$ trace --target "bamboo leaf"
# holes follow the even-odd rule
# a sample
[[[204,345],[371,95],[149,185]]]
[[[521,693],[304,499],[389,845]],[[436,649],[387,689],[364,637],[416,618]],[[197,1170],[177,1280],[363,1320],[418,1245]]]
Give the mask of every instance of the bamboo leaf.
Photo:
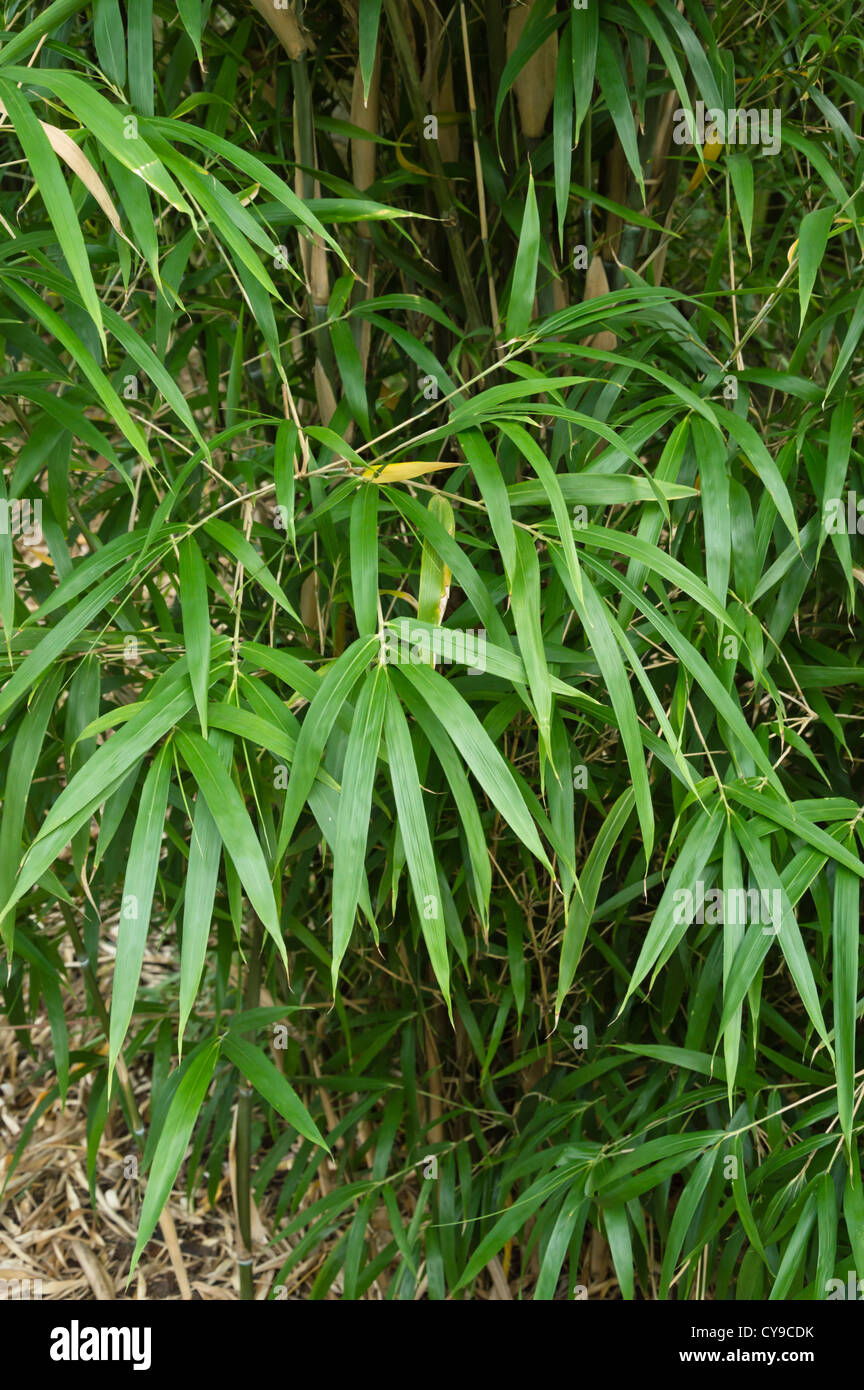
[[[171,769],[170,747],[167,743],[162,745],[144,781],[130,849],[123,891],[111,1003],[109,1046],[109,1081],[126,1036],[134,1009],[150,922],[154,891],[163,836]]]
[[[330,1151],[320,1132],[299,1097],[286,1079],[270,1059],[251,1043],[235,1034],[229,1032],[222,1038],[222,1050],[255,1088],[297,1132],[314,1144]]]
[[[188,1059],[168,1110],[160,1133],[144,1195],[136,1242],[126,1283],[131,1279],[144,1248],[150,1239],[171,1192],[183,1161],[189,1141],[213,1075],[220,1048],[219,1039],[213,1039]]]
[[[206,569],[199,548],[192,537],[187,537],[179,546],[180,592],[183,614],[183,630],[189,667],[190,678],[204,738],[207,738],[207,699],[209,686],[211,637],[207,593]]]
[[[377,763],[387,690],[384,667],[379,663],[363,680],[357,702],[346,751],[334,844],[333,891],[333,942],[331,980],[335,994],[340,967],[353,927],[361,889],[373,784]]]
[[[196,733],[177,731],[177,745],[203,796],[253,909],[276,945],[283,962],[287,965],[287,958],[275,901],[266,862],[260,844],[240,795],[213,748]]]

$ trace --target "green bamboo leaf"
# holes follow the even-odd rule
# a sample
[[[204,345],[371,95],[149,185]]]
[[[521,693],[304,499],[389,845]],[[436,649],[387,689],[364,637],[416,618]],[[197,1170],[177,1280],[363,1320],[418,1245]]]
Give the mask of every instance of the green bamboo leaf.
[[[99,748],[61,793],[46,817],[24,860],[14,888],[0,910],[0,925],[16,902],[42,877],[76,832],[123,782],[133,764],[186,713],[194,702],[188,685],[165,700],[161,700],[162,689],[119,733]]]
[[[346,401],[365,438],[369,439],[372,433],[367,396],[364,367],[349,322],[343,318],[331,323],[329,331],[336,364],[345,394]]]
[[[142,760],[138,759],[131,767],[104,802],[100,819],[99,834],[93,860],[94,868],[100,864],[107,850],[120,828],[134,790],[138,783]]]
[[[805,318],[816,277],[823,259],[828,238],[835,215],[835,209],[829,206],[808,212],[800,223],[798,237],[798,272],[800,313],[799,328],[803,328]]]
[[[188,1059],[166,1115],[156,1148],[144,1194],[136,1242],[127,1279],[127,1285],[134,1272],[143,1250],[152,1235],[178,1175],[196,1121],[208,1089],[220,1050],[220,1040],[215,1038]]]
[[[214,749],[198,733],[177,731],[177,746],[204,797],[252,907],[276,945],[281,957],[287,968],[287,958],[272,886],[264,855],[241,796]]]
[[[487,588],[467,553],[427,507],[423,507],[416,499],[405,493],[396,494],[395,489],[386,488],[386,496],[409,520],[426,543],[432,547],[451,572],[455,581],[464,591],[489,636],[505,646],[510,642],[507,631]]]
[[[384,723],[389,768],[399,826],[418,917],[433,968],[452,1020],[449,979],[450,974],[445,925],[438,884],[436,866],[408,724],[396,693],[388,683]]]
[[[206,567],[194,537],[188,536],[179,545],[179,576],[183,631],[191,683],[203,735],[207,739],[207,700],[210,681],[210,658],[211,632],[209,616]]]
[[[839,1215],[837,1205],[837,1196],[831,1172],[826,1172],[819,1183],[817,1194],[818,1258],[815,1285],[820,1293],[827,1289],[829,1280],[834,1276]]]
[[[629,1218],[625,1204],[612,1204],[604,1207],[603,1212],[606,1235],[613,1264],[623,1299],[627,1301],[633,1301],[635,1293],[632,1244]]]
[[[154,111],[153,100],[154,73],[153,50],[153,0],[127,0],[128,65],[130,98],[133,106],[144,115],[152,116]]]
[[[583,576],[584,603],[576,603],[590,644],[602,672],[617,719],[626,754],[630,777],[635,796],[635,803],[644,842],[646,861],[650,861],[654,840],[654,813],[640,729],[634,700],[616,638],[616,623],[609,615],[587,576]],[[570,596],[576,600],[575,593]]]
[[[134,762],[153,747],[186,713],[194,703],[192,692],[183,666],[178,663],[155,682],[133,715],[115,735],[101,744],[71,780],[51,807],[34,842],[34,850],[43,838],[54,830],[72,824],[87,806],[104,799],[108,786],[123,779]],[[82,733],[89,736],[87,728]]]
[[[222,843],[219,828],[203,794],[198,794],[193,812],[184,903],[183,930],[180,959],[178,1051],[182,1050],[183,1034],[199,989],[212,921]],[[233,740],[217,729],[211,728],[208,738],[226,771],[230,770]]]
[[[374,781],[387,693],[387,684],[383,665],[379,663],[365,677],[360,689],[346,751],[333,851],[333,937],[331,982],[335,994],[340,965],[349,941],[355,918],[361,889]]]
[[[763,815],[795,837],[799,837],[823,854],[832,858],[859,877],[864,877],[864,864],[859,857],[830,834],[813,823],[808,812],[821,807],[799,802],[787,804],[772,797],[768,797],[741,783],[736,782],[729,785],[728,791],[732,798],[747,807],[758,815]]]
[[[686,1236],[713,1171],[719,1150],[714,1148],[703,1154],[677,1200],[665,1247],[660,1277],[659,1298],[664,1301],[668,1298],[669,1290],[678,1257],[681,1252]]]
[[[204,450],[205,456],[209,456],[209,451],[184,395],[166,367],[140,335],[129,326],[120,314],[103,304],[102,313],[104,324],[140,369],[144,376],[161,394]],[[80,297],[69,280],[62,276],[45,271],[42,277],[42,283],[71,302],[80,302]],[[150,230],[153,234],[152,214],[146,192],[138,181],[124,170],[125,179],[140,190],[146,206],[146,216],[150,221]],[[158,273],[156,240],[154,235],[152,250],[147,257],[152,270]],[[128,214],[131,198],[123,197],[124,207]]]
[[[565,26],[560,40],[557,63],[553,109],[553,160],[559,248],[563,251],[563,228],[569,201],[569,189],[573,144],[573,113],[572,26]]]
[[[501,554],[508,581],[511,587],[516,558],[514,526],[509,502],[518,489],[512,489],[509,496],[497,461],[480,430],[472,430],[459,434],[458,440],[466,459],[472,470],[485,505],[490,524]]]
[[[519,237],[518,248],[513,272],[506,324],[506,331],[508,338],[520,337],[527,333],[532,316],[539,256],[540,226],[533,176],[529,173],[528,189]]]
[[[284,529],[292,545],[296,550],[295,513],[295,494],[296,490],[294,464],[298,438],[298,428],[292,421],[284,420],[278,425],[274,454],[274,479],[279,510],[280,528]]]
[[[163,837],[171,770],[171,752],[169,743],[164,743],[160,749],[144,781],[129,856],[122,897],[111,1002],[108,1075],[110,1080],[133,1014],[150,922],[154,890]]]
[[[378,488],[360,486],[355,493],[351,509],[350,538],[351,572],[355,617],[358,633],[362,637],[370,636],[378,631]]]
[[[804,1202],[792,1236],[788,1243],[768,1297],[771,1302],[785,1299],[796,1277],[800,1278],[803,1261],[812,1228],[816,1220],[817,1212],[817,1195],[812,1190]]]
[[[850,362],[864,331],[864,299],[859,296],[845,337],[832,372],[825,394],[825,402],[831,395]]]
[[[204,63],[201,44],[204,18],[204,5],[203,0],[177,0],[177,9],[183,26],[193,43],[199,64],[203,67]]]
[[[820,530],[817,558],[821,552],[828,530],[829,521],[838,501],[845,503],[844,495],[851,452],[854,424],[855,401],[852,397],[846,396],[832,409],[821,501],[822,523]],[[845,529],[838,531],[832,526],[830,532],[832,543],[847,579],[850,606],[854,606],[854,578],[852,568],[850,541]]]
[[[547,1301],[553,1299],[565,1256],[572,1242],[578,1242],[579,1232],[583,1229],[589,1208],[589,1201],[575,1195],[566,1199],[558,1214],[541,1259],[539,1275],[533,1296],[533,1301]]]
[[[267,1102],[304,1138],[330,1152],[328,1145],[297,1094],[269,1057],[251,1043],[232,1032],[227,1032],[222,1039],[222,1051]]]
[[[729,895],[736,894],[734,901],[741,901],[740,894],[744,887],[738,844],[732,832],[731,824],[727,824],[724,830],[722,872],[722,884],[725,903],[733,900]],[[727,1075],[727,1093],[731,1112],[733,1108],[733,1093],[739,1057],[742,1021],[742,1010],[739,1006],[723,1034],[724,1055]],[[723,988],[725,993],[736,955],[745,935],[745,924],[735,914],[735,921],[730,920],[732,914],[724,915],[723,944]]]
[[[262,668],[271,672],[310,703],[319,691],[322,681],[309,667],[285,650],[271,648],[257,642],[247,642],[242,645],[241,653],[251,665],[253,669]]]
[[[548,500],[554,517],[557,534],[561,542],[568,576],[568,588],[575,605],[583,603],[582,577],[573,536],[573,526],[558,478],[538,444],[521,425],[506,424],[502,423],[502,431],[516,444],[535,470]]]
[[[43,36],[62,26],[68,19],[80,11],[82,7],[80,0],[54,0],[39,15],[16,34],[7,39],[0,50],[0,63],[6,65],[17,61],[31,51]]]
[[[69,1079],[69,1041],[65,1010],[59,982],[59,975],[50,969],[41,969],[38,974],[50,1028],[55,1069],[57,1074],[61,1102],[65,1105]]]
[[[483,636],[446,627],[445,632],[452,633],[452,661],[463,663],[470,668],[482,664],[486,673],[503,678],[517,687],[527,687],[527,677],[523,662],[512,646],[502,647]],[[385,623],[384,635],[387,642],[391,631],[399,640],[399,644],[394,644],[394,655],[398,657],[400,644],[403,652],[410,653],[414,648],[415,656],[423,654],[419,636],[428,634],[430,654],[433,650],[433,639],[436,632],[441,636],[442,630],[439,626],[405,618]],[[593,715],[612,726],[618,726],[613,710],[588,696],[583,696],[573,685],[549,674],[552,692],[565,696],[572,707]]]
[[[0,528],[0,618],[7,650],[11,652],[9,645],[14,624],[15,592],[12,529],[9,524],[10,510],[6,479],[0,475],[0,515],[4,524]]]
[[[755,200],[754,187],[754,166],[750,156],[743,154],[727,154],[726,161],[730,174],[749,257],[752,263],[752,245],[751,240]]]
[[[94,28],[94,42],[99,61],[107,77],[118,87],[124,87],[126,79],[126,46],[119,0],[94,0],[93,10]]]
[[[783,787],[763,749],[744,718],[740,708],[723,686],[705,660],[668,619],[629,584],[620,573],[591,557],[585,561],[641,609],[655,628],[663,634],[684,666],[696,679],[774,789],[783,797]],[[717,602],[711,594],[709,603]]]
[[[207,708],[208,724],[212,727],[228,731],[271,751],[278,757],[292,763],[296,747],[296,738],[279,725],[271,723],[269,719],[234,705],[224,703],[216,704],[211,703]],[[320,776],[325,780],[328,774],[321,772]]]
[[[600,28],[596,60],[596,76],[617,132],[627,161],[639,187],[643,203],[646,198],[631,101],[621,69],[620,55],[616,52],[617,40],[614,46],[606,29]]]
[[[541,622],[541,600],[540,570],[534,538],[520,528],[516,533],[516,559],[511,600],[518,642],[534,704],[541,744],[545,757],[551,759],[551,721],[553,700],[550,674],[546,660]]]
[[[547,868],[551,868],[533,821],[509,769],[471,708],[439,673],[423,665],[407,664],[399,668],[406,679],[441,721],[472,772],[489,797],[492,803],[527,847]]]
[[[364,104],[368,102],[369,92],[373,74],[378,38],[382,0],[359,0],[359,58],[363,83]]]
[[[315,781],[321,762],[325,745],[339,713],[346,703],[362,672],[379,648],[377,637],[359,638],[328,668],[306,712],[297,744],[284,804],[276,856],[280,861],[290,840],[300,814]]]
[[[281,587],[273,577],[264,559],[246,538],[234,527],[227,522],[217,518],[205,523],[204,529],[220,548],[232,555],[244,568],[249,578],[260,585],[296,622],[300,623],[300,618]]]
[[[794,509],[785,483],[776,465],[760,436],[750,423],[727,409],[714,404],[714,409],[719,421],[738,444],[769,493],[780,516],[793,539],[798,542],[798,533]]]
[[[864,1266],[864,1193],[860,1168],[860,1158],[857,1148],[853,1148],[851,1165],[843,1189],[843,1211],[846,1228],[854,1259],[854,1267],[856,1271]]]
[[[719,429],[711,427],[702,419],[694,418],[691,423],[694,446],[700,461],[702,488],[702,508],[705,543],[707,584],[721,604],[725,605],[731,562],[731,530],[728,475],[726,469],[726,450],[724,441]]]
[[[412,686],[405,681],[398,668],[391,670],[391,678],[394,686],[417,721],[442,768],[453,796],[463,829],[476,891],[476,905],[484,931],[488,932],[491,885],[491,870],[486,838],[479,812],[460,758],[446,730],[423,700],[418,698]]]
[[[833,907],[833,978],[834,1024],[838,1109],[841,1129],[850,1153],[852,1146],[854,1100],[856,1010],[857,1000],[860,915],[859,910],[859,879],[848,870],[838,865],[835,876]]]
[[[599,38],[599,7],[587,4],[583,7],[572,6],[570,14],[573,89],[575,105],[573,143],[578,143],[582,125],[591,104],[594,87],[597,49]]]
[[[811,966],[792,907],[784,886],[760,840],[753,834],[751,828],[736,817],[734,824],[736,836],[753,871],[760,889],[779,895],[780,911],[780,922],[772,921],[770,930],[774,931],[805,1009],[820,1037],[828,1044],[827,1033]],[[764,921],[760,930],[768,934]]]
[[[713,813],[696,817],[669,877],[665,891],[655,912],[628,985],[619,1013],[664,951],[679,940],[687,929],[689,922],[678,893],[692,890],[693,884],[697,883],[710,856],[720,832],[722,819],[716,808]]]
[[[501,1249],[519,1232],[540,1207],[544,1199],[554,1191],[561,1181],[560,1176],[545,1174],[529,1186],[499,1218],[488,1233],[483,1237],[451,1291],[454,1295],[472,1282]]]
[[[315,212],[323,200],[304,200],[297,196],[287,183],[264,162],[245,148],[220,136],[213,131],[177,121],[158,118],[148,122],[148,129],[159,133],[168,140],[189,143],[204,151],[209,158],[217,154],[266,189],[289,214],[312,235],[319,236],[343,263],[347,265],[346,255],[339,243],[326,229]],[[364,220],[374,215],[375,203],[369,208],[362,200],[356,212],[356,220]]]
[[[34,697],[29,709],[22,718],[16,732],[7,772],[0,824],[0,903],[5,903],[12,892],[21,856],[21,845],[28,797],[45,735],[62,681],[62,672],[58,670],[49,674]],[[3,919],[2,931],[9,957],[13,954],[15,915]]]
[[[572,901],[562,941],[558,983],[555,1008],[555,1022],[557,1027],[564,1000],[572,984],[596,904],[608,860],[634,806],[634,794],[632,788],[624,791],[610,810],[591,848],[580,877],[581,894],[575,894]]]
[[[733,1170],[732,1186],[735,1203],[745,1231],[752,1246],[767,1267],[771,1268],[753,1212],[748,1189],[742,1136],[738,1134],[733,1137],[732,1148],[732,1155],[736,1160]]]

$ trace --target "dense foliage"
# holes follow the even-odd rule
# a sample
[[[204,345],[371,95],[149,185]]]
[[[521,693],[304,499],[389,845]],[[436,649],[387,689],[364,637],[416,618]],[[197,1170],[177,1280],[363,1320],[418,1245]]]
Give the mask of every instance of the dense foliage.
[[[231,1143],[238,1185],[240,1292],[252,1291],[250,1193],[269,1196],[270,1233],[294,1245],[275,1283],[293,1297],[430,1297],[817,1298],[864,1264],[864,1195],[858,1158],[861,826],[862,402],[862,7],[611,0],[505,6],[502,0],[313,0],[298,15],[285,1],[56,0],[46,7],[6,0],[0,37],[2,446],[0,904],[7,1020],[19,1027],[48,1011],[56,1066],[41,1107],[88,1087],[88,1162],[95,1183],[107,1110],[119,1105],[143,1147],[144,1194],[136,1261],[177,1178],[214,1192]],[[66,992],[84,970],[88,1017],[69,1022]],[[128,1077],[144,1064],[154,1081],[142,1119]],[[141,977],[153,944],[170,945],[174,969]],[[316,1274],[296,1289],[291,1276],[317,1250]]]

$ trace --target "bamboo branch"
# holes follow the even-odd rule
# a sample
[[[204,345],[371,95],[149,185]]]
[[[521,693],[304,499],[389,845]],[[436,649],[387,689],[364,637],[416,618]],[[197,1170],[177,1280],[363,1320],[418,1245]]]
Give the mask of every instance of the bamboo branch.
[[[300,59],[307,51],[314,51],[314,43],[311,37],[301,26],[293,10],[289,8],[276,8],[272,0],[251,0],[254,7],[266,21],[292,60]]]

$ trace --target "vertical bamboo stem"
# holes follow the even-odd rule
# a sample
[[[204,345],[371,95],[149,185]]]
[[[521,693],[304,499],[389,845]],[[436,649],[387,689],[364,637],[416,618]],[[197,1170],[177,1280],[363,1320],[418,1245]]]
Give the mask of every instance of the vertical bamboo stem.
[[[492,268],[488,237],[488,228],[484,181],[479,146],[478,122],[474,84],[468,37],[467,20],[464,0],[460,0],[460,16],[466,71],[470,119],[476,179],[481,243],[486,271],[492,321],[493,337],[497,334],[499,319],[497,297]]]
[[[328,424],[336,403],[333,393],[338,377],[332,345],[326,323],[329,300],[329,278],[324,243],[318,235],[309,240],[298,231],[302,264],[309,291],[309,309],[316,360],[315,369],[315,388],[322,422]],[[317,188],[313,170],[315,166],[315,147],[311,92],[306,59],[302,56],[291,63],[294,86],[295,149],[300,167],[297,172],[298,194],[306,202],[314,198]]]
[[[380,81],[380,56],[376,54],[369,90],[368,100],[364,101],[362,72],[359,61],[355,70],[351,114],[352,124],[372,135],[377,134],[378,124]],[[357,225],[357,270],[358,280],[354,296],[355,303],[371,297],[374,291],[374,260],[370,225],[364,221]],[[351,143],[352,177],[357,190],[363,193],[375,180],[376,147],[373,140],[353,139]],[[371,338],[371,323],[361,319],[355,319],[352,328],[365,374]]]
[[[458,228],[451,216],[451,196],[448,182],[436,143],[431,140],[428,144],[428,157],[432,172],[432,186],[441,214],[454,268],[465,305],[469,329],[473,332],[479,330],[482,325],[482,316],[466,251]],[[421,132],[426,114],[420,77],[397,0],[384,0],[384,5],[411,107],[413,119],[417,130]]]

